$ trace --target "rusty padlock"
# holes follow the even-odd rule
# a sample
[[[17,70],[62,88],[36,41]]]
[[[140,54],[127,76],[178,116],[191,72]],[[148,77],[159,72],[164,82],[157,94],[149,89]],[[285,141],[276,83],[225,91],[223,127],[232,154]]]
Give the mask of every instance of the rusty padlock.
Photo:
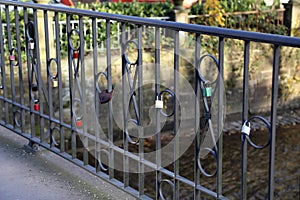
[[[100,94],[99,95],[99,100],[101,104],[107,103],[108,102],[112,99],[113,91],[113,90],[110,92],[107,91],[109,90],[102,90]]]

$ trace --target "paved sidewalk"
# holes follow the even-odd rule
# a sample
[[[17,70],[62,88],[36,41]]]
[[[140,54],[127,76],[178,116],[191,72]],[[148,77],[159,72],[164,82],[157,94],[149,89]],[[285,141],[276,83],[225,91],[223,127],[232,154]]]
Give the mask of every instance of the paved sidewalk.
[[[67,200],[80,200],[99,199],[103,200],[114,199],[135,199],[126,193],[75,165],[48,151],[32,152],[25,147],[28,141],[14,133],[0,126],[0,200]]]

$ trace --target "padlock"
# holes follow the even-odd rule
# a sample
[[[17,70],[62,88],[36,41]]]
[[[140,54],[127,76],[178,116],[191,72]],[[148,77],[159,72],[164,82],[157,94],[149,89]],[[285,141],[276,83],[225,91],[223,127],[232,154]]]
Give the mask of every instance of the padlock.
[[[99,95],[99,100],[101,104],[107,103],[108,102],[112,99],[113,91],[113,90],[110,92],[107,91],[109,90],[102,90],[100,94]]]
[[[249,136],[250,134],[251,129],[250,126],[250,122],[248,122],[249,126],[247,125],[247,121],[245,121],[242,127],[242,131],[241,129],[242,134],[245,134]]]
[[[74,52],[73,54],[73,58],[76,59],[80,58],[79,57],[79,52]]]
[[[29,49],[32,50],[34,49],[34,42],[30,42],[29,45]]]
[[[15,60],[15,56],[13,55],[9,55],[9,59],[10,61],[14,61]]]
[[[52,79],[52,87],[54,88],[58,87],[58,80],[56,79]]]
[[[37,92],[38,90],[38,85],[37,84],[33,84],[32,86],[32,90],[33,92]]]
[[[203,89],[203,96],[206,97],[211,97],[212,93],[212,88],[209,86],[205,86]]]
[[[76,120],[76,124],[75,122],[76,127],[81,127],[83,125],[82,120]]]
[[[159,100],[158,95],[155,101],[155,108],[158,109],[162,109],[164,105],[163,101],[161,100]]]
[[[39,103],[35,103],[34,105],[34,109],[35,111],[39,111],[40,110],[40,106]]]

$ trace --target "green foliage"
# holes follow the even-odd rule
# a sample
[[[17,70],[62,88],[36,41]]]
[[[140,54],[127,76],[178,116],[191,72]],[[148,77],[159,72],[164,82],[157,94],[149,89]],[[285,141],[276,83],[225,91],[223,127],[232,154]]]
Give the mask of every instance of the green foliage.
[[[84,9],[88,8],[88,9],[100,12],[104,12],[116,14],[120,14],[133,16],[146,17],[159,17],[166,16],[170,13],[173,8],[173,4],[169,2],[150,3],[138,2],[127,3],[117,2],[105,2],[103,3],[93,3],[89,5],[87,5],[79,3],[77,6],[79,8],[84,8]]]
[[[98,12],[104,12],[114,14],[120,14],[133,16],[144,17],[161,17],[169,15],[173,8],[173,4],[169,2],[152,3],[136,2],[129,3],[115,2],[105,2],[99,3],[95,2],[90,4],[84,4],[79,2],[76,7],[79,9],[92,10]],[[101,21],[97,23],[97,30],[98,44],[106,40],[106,21]],[[111,38],[115,37],[119,34],[119,29],[120,23],[110,22],[110,30],[111,28],[110,36]],[[68,44],[66,38],[66,27],[63,28],[64,37],[61,41],[61,53],[66,56],[67,50],[67,46]],[[92,39],[92,32],[91,28],[89,24],[87,24],[87,28],[85,34],[84,32],[85,37],[84,37],[86,44],[89,44]],[[64,14],[59,14],[59,21],[66,21],[66,15]],[[79,16],[75,15],[71,15],[71,20],[78,20]],[[134,26],[127,24],[127,28],[134,28]],[[88,18],[84,17],[83,20],[88,20]]]
[[[199,17],[191,20],[191,23],[201,24],[203,25],[223,27],[237,29],[252,31],[267,33],[276,34],[286,35],[288,33],[288,29],[283,25],[278,25],[278,13],[274,11],[272,12],[258,12],[258,14],[230,14],[235,12],[258,11],[269,10],[273,8],[278,8],[280,4],[279,0],[275,1],[274,7],[268,7],[263,0],[230,0],[232,1],[224,0],[220,0],[221,7],[215,3],[218,1],[208,1],[204,4],[211,3],[207,7],[197,4],[191,7],[191,15],[202,15]]]

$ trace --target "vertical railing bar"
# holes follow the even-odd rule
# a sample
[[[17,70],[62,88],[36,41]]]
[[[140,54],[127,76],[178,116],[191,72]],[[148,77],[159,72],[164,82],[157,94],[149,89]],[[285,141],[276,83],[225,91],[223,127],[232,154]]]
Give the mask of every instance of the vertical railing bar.
[[[275,155],[276,135],[276,125],[277,109],[278,89],[278,82],[279,64],[280,50],[280,46],[276,45],[274,45],[273,66],[272,83],[272,87],[271,118],[271,125],[270,142],[269,163],[269,168],[268,195],[268,199],[271,199],[270,200],[274,199],[274,175]]]
[[[56,49],[57,68],[58,80],[58,90],[59,108],[59,113],[60,129],[59,127],[60,135],[60,151],[61,153],[65,152],[65,136],[62,124],[64,120],[63,104],[62,99],[62,75],[61,63],[60,48],[60,30],[62,29],[60,26],[58,18],[58,12],[55,12],[54,18],[55,22],[55,27]]]
[[[194,200],[199,199],[200,199],[200,192],[197,188],[197,187],[200,183],[200,172],[198,166],[198,161],[197,163],[199,149],[200,141],[200,132],[198,128],[199,126],[199,118],[200,114],[199,103],[198,94],[199,96],[198,85],[199,85],[198,80],[199,82],[198,72],[200,65],[201,41],[201,36],[200,34],[196,34],[196,38],[195,43],[196,41],[195,48],[195,63],[194,78],[195,84],[194,82],[195,99],[194,106],[195,110],[194,115],[194,131],[195,136],[194,147],[194,179],[195,183],[194,194]]]
[[[86,95],[85,73],[84,56],[85,43],[84,38],[84,33],[83,28],[84,30],[83,18],[81,15],[79,18],[80,46],[80,62],[81,82],[81,88],[82,96],[79,98],[83,98],[81,100],[83,123],[83,132],[84,134],[87,133],[87,121],[89,121],[85,118],[87,117],[86,112],[86,104],[87,100]],[[88,137],[84,136],[83,139],[84,148],[83,149],[83,159],[84,165],[88,165],[89,160],[88,157],[89,154],[88,149]]]
[[[126,65],[127,65],[125,57],[126,49],[125,50],[126,36],[126,26],[124,22],[122,22],[121,25],[121,38],[122,58],[122,96],[123,116],[123,143],[124,147],[123,160],[123,167],[124,173],[123,178],[124,188],[128,187],[129,185],[129,172],[128,174],[129,168],[128,170],[129,164],[129,159],[127,155],[126,157],[126,153],[128,150],[128,139],[126,135],[127,129],[127,109],[128,101],[127,97],[126,78]]]
[[[23,107],[24,103],[24,89],[23,80],[22,65],[21,46],[19,38],[22,38],[20,37],[20,33],[19,18],[18,7],[14,7],[15,23],[17,43],[18,64],[18,69],[19,75],[18,73],[19,79],[19,87],[20,99],[20,103]],[[20,126],[22,134],[23,133],[25,129],[25,113],[24,109],[21,109],[21,128]]]
[[[174,146],[174,177],[175,175],[174,182],[174,199],[179,199],[179,180],[175,177],[179,176],[179,159],[177,159],[179,154],[179,136],[177,135],[179,123],[179,102],[176,101],[179,101],[179,84],[178,80],[179,70],[179,31],[175,31],[174,36],[174,92],[175,96],[174,105],[174,141],[175,139]]]
[[[52,135],[51,124],[51,120],[53,116],[53,110],[52,97],[52,93],[50,73],[50,62],[49,64],[50,55],[49,50],[50,52],[49,45],[49,38],[48,19],[48,14],[47,10],[44,10],[43,12],[44,22],[45,40],[45,46],[46,60],[45,60],[47,72],[47,77],[48,95],[48,105],[50,122],[49,126],[50,138],[50,147],[53,147]],[[41,134],[41,142],[44,142],[44,134]]]
[[[99,116],[99,100],[98,95],[99,95],[97,91],[96,86],[98,83],[97,77],[98,73],[98,58],[97,39],[98,41],[97,33],[96,29],[97,30],[96,20],[94,17],[92,20],[92,35],[93,41],[92,39],[93,45],[93,59],[94,79],[94,85],[93,87],[95,95],[94,101],[95,103],[95,117],[98,118]],[[101,151],[100,143],[96,141],[95,148],[96,146],[95,157],[95,164],[96,162],[95,168],[96,172],[100,171],[99,163],[97,162],[101,162],[100,157],[100,149]],[[95,120],[95,133],[96,139],[100,138],[100,132],[99,127],[98,120]]]
[[[65,14],[67,15],[66,20],[67,35],[68,45],[68,58],[69,76],[69,83],[70,101],[70,117],[71,121],[70,121],[72,129],[71,130],[71,145],[72,157],[74,160],[77,156],[76,155],[76,133],[73,129],[74,125],[75,126],[74,122],[73,105],[74,98],[73,95],[73,79],[72,60],[72,53],[70,41],[71,37],[71,32],[70,21],[71,15],[69,14]]]
[[[143,29],[142,31],[143,26],[139,25],[138,28],[138,78],[138,100],[139,106],[138,104],[139,110],[139,126],[141,127],[139,130],[139,156],[140,154],[139,160],[140,158],[139,165],[139,194],[140,198],[144,193],[144,176],[145,178],[144,171],[144,165],[142,162],[144,159],[144,131],[143,126],[144,128],[143,113],[143,79],[142,52],[142,45],[143,47],[142,40],[142,35]]]
[[[243,90],[242,117],[242,121],[243,123],[247,120],[248,116],[248,101],[249,79],[249,75],[250,47],[250,43],[249,41],[245,41],[244,48],[244,65],[243,84]],[[247,198],[247,142],[246,135],[242,134],[242,166],[241,185],[241,199],[246,200]]]
[[[7,29],[7,37],[8,51],[11,51],[12,49],[11,27],[9,11],[9,6],[6,5],[5,7],[6,7],[5,11],[6,15]],[[14,78],[15,80],[14,73],[14,66],[12,62],[12,61],[9,62],[10,66],[10,78],[12,101],[14,102],[16,101],[15,92],[15,85]],[[9,112],[10,113],[12,112],[13,114],[13,118],[14,118],[16,113],[15,112],[15,108],[12,104],[12,111]],[[15,122],[13,122],[14,127],[15,129]]]
[[[113,145],[114,140],[113,135],[113,114],[112,116],[113,110],[113,106],[112,101],[109,101],[108,106],[108,129],[109,149],[109,178],[112,179],[114,178],[114,151],[112,147]],[[107,67],[107,76],[108,92],[112,92],[113,88],[112,87],[112,83],[111,58],[111,22],[110,20],[106,20],[106,47]],[[98,45],[94,47],[95,48],[99,47],[98,46]]]
[[[159,194],[159,187],[162,180],[162,176],[160,171],[159,170],[161,167],[161,134],[160,115],[160,110],[156,109],[156,157],[156,163],[157,167],[156,172],[156,200],[160,199]],[[158,97],[158,96],[160,92],[160,45],[161,37],[160,28],[156,27],[155,28],[155,91],[156,97],[160,98],[162,97]]]
[[[217,167],[218,171],[217,174],[217,196],[219,199],[221,195],[222,197],[222,177],[223,149],[223,135],[222,131],[223,117],[223,112],[222,112],[224,104],[223,99],[223,86],[224,60],[224,39],[223,37],[219,37],[219,70],[218,81],[217,83],[219,88],[218,93],[218,130],[217,134],[218,140],[218,158]]]
[[[4,40],[4,36],[2,20],[2,9],[0,9],[0,43],[1,61],[1,72],[2,77],[1,81],[2,81],[0,84],[2,84],[3,89],[3,96],[5,100],[7,97],[7,91],[6,76],[5,61]],[[0,112],[2,113],[6,116],[4,116],[5,120],[5,124],[8,123],[9,119],[8,110],[8,103],[7,101],[3,101],[4,105],[5,112]]]

